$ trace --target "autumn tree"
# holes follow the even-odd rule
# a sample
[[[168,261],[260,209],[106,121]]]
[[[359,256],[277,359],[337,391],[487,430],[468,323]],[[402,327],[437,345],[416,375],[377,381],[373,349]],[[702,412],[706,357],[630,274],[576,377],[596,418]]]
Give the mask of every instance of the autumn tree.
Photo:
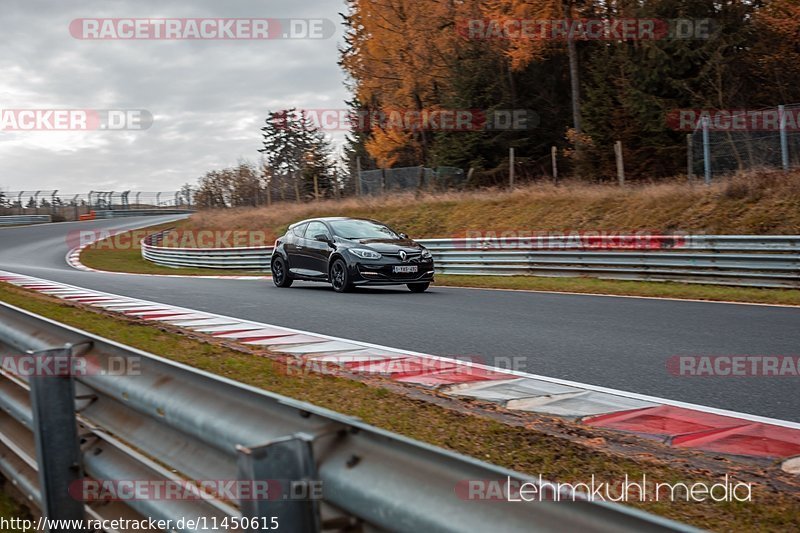
[[[550,146],[557,145],[576,156],[566,170],[589,179],[609,179],[614,173],[613,142],[622,140],[629,177],[662,178],[685,170],[685,133],[671,130],[665,116],[679,108],[759,108],[800,101],[800,4],[795,0],[729,0],[630,0],[622,1],[578,0],[348,0],[347,32],[341,58],[357,109],[388,114],[393,110],[482,109],[532,109],[540,116],[539,126],[533,130],[451,132],[377,126],[351,133],[347,149],[350,166],[359,155],[379,166],[450,165],[486,170],[484,183],[495,183],[496,174],[506,172],[508,147],[516,147],[523,163],[540,176],[548,171]],[[628,19],[659,21],[667,32],[650,38],[607,36],[596,40],[581,35],[579,20],[600,19],[609,22]],[[477,37],[464,33],[465,23],[502,25],[519,20],[544,21],[546,34],[538,38]],[[705,21],[710,21],[709,33],[676,34],[676,20],[688,21],[695,31]],[[731,151],[743,166],[748,161],[727,133]],[[568,21],[567,32],[553,32],[552,23]]]

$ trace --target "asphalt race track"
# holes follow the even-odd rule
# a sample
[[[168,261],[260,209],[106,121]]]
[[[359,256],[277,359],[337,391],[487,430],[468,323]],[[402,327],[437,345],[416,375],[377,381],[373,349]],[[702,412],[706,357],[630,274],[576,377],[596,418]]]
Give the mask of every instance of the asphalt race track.
[[[82,230],[123,229],[157,224],[177,217],[147,217],[0,229],[0,269],[98,290],[366,342],[439,355],[479,356],[487,363],[508,368],[512,359],[520,363],[516,370],[786,420],[800,422],[797,399],[799,378],[676,377],[667,372],[667,360],[674,355],[800,355],[800,309],[762,306],[448,288],[434,287],[426,294],[412,294],[404,288],[362,289],[352,294],[336,294],[327,286],[298,283],[291,289],[277,289],[269,281],[215,280],[105,274],[76,271],[65,263],[65,254],[76,245],[75,232]]]

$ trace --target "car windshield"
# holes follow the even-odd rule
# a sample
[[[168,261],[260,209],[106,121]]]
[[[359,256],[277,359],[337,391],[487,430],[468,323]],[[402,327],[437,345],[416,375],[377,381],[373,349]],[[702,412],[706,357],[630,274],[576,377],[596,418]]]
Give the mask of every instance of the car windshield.
[[[365,220],[343,220],[330,222],[330,225],[335,233],[342,238],[353,240],[374,239],[400,239],[398,235],[386,226]]]

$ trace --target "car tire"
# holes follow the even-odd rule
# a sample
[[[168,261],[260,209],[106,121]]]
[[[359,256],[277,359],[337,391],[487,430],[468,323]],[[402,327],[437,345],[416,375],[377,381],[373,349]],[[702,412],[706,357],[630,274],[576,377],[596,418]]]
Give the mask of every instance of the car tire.
[[[294,281],[289,273],[287,265],[285,261],[282,257],[278,257],[272,261],[272,278],[276,287],[283,288],[287,288],[291,287]]]
[[[349,292],[353,289],[353,285],[349,275],[348,268],[344,260],[338,257],[331,265],[329,275],[330,283],[335,291],[341,293]]]
[[[415,293],[422,293],[426,291],[429,287],[431,283],[416,283],[414,284],[407,284],[408,289],[412,292]]]

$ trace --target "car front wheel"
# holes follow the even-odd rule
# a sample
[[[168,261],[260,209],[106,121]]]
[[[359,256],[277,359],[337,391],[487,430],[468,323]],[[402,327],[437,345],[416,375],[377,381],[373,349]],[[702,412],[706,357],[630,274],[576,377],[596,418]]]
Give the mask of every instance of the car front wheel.
[[[291,287],[293,280],[289,274],[287,265],[284,259],[278,256],[272,263],[272,267],[273,281],[275,285],[280,288],[286,288]]]
[[[348,271],[346,263],[341,259],[336,259],[332,264],[330,270],[330,281],[333,288],[336,292],[342,293],[351,291],[353,287]]]

